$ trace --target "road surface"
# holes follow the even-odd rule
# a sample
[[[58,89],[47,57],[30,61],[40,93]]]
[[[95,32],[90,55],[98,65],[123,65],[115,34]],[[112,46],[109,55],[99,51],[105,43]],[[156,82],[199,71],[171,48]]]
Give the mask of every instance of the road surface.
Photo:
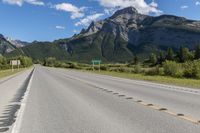
[[[23,89],[27,92],[16,89],[15,93],[21,94],[17,97],[21,97],[21,106],[18,107],[16,122],[12,124],[7,132],[16,133],[200,133],[200,91],[193,89],[162,85],[139,81],[118,78],[76,71],[35,66],[36,67],[32,75],[30,70],[13,78],[8,80],[0,85],[0,96],[3,96],[2,86],[11,82],[15,84],[19,82],[13,80],[17,78],[21,79],[24,83],[23,87],[29,89]],[[6,128],[2,125],[0,128]],[[15,88],[12,85],[11,88]],[[10,95],[11,98],[14,95]],[[4,119],[1,116],[0,119]],[[11,108],[10,110],[15,110]]]

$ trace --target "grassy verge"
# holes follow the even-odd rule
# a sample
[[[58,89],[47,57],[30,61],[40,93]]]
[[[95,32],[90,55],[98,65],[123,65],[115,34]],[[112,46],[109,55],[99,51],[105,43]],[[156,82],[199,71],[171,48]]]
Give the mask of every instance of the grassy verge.
[[[175,85],[185,87],[189,87],[196,88],[200,89],[200,80],[192,79],[180,78],[176,78],[164,76],[149,76],[142,74],[123,73],[118,72],[102,71],[101,72],[97,71],[90,71],[88,72],[92,72],[94,73],[106,75],[118,77],[132,79],[140,80],[149,81],[157,83],[167,84],[171,85]]]
[[[11,69],[5,70],[0,70],[0,79],[6,77],[17,73],[22,71],[27,70],[25,68],[21,68],[21,69],[13,71]]]

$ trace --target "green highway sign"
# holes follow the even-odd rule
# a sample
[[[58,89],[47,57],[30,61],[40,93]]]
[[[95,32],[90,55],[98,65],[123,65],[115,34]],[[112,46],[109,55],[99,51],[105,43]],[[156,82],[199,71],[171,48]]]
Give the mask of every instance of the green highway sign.
[[[102,61],[100,60],[92,60],[93,70],[95,70],[95,65],[98,65],[99,67],[99,72],[100,70],[100,66]]]
[[[92,60],[92,63],[95,64],[100,64],[101,62],[101,60]]]

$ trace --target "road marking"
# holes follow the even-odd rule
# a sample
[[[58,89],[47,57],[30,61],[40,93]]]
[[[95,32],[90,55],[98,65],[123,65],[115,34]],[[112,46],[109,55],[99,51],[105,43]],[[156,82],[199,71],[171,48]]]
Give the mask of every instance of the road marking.
[[[166,111],[168,109],[164,108],[160,108],[159,111]]]
[[[138,100],[135,102],[141,103],[142,101],[143,100]]]
[[[153,106],[153,104],[147,104],[147,106]]]
[[[178,116],[183,119],[191,122],[195,124],[199,124],[199,121],[195,120],[192,118],[185,116]]]
[[[140,102],[141,105],[145,106],[149,105],[148,104],[144,102]]]
[[[177,116],[184,116],[184,114],[177,114]]]
[[[200,124],[200,121],[195,120],[189,117],[187,117],[182,114],[177,114],[168,110],[167,108],[163,108],[156,106],[155,105],[146,103],[141,100],[136,100],[133,102],[135,102],[146,107],[156,110],[161,111],[170,115],[178,118],[183,118],[181,119],[185,120],[189,122],[192,122],[194,124]],[[62,73],[65,77],[75,80],[77,80],[83,83],[96,88],[99,88],[105,91],[105,90],[108,91],[110,91],[104,88],[101,88],[91,83],[84,80],[69,76],[66,76],[66,75]],[[120,94],[116,92],[112,94],[119,96],[120,97],[125,97],[125,95],[120,95]],[[183,88],[179,87],[181,88],[174,88],[173,86],[169,86],[172,87],[175,91],[175,89],[179,90]],[[165,87],[167,86],[163,85],[161,86]],[[131,98],[133,99],[132,96]]]
[[[125,95],[117,95],[120,97],[125,97]]]
[[[177,116],[176,113],[166,110],[164,110],[164,112],[173,116]]]
[[[159,110],[160,108],[160,107],[153,105],[155,106],[149,106],[149,108],[151,108],[155,110]]]
[[[127,100],[132,99],[133,99],[133,97],[128,97],[125,99],[129,99]]]
[[[20,133],[21,123],[22,123],[22,119],[26,105],[28,96],[30,91],[30,89],[32,82],[34,74],[35,69],[33,69],[32,74],[30,79],[25,93],[23,99],[21,103],[21,107],[18,112],[16,116],[16,120],[11,131],[11,133]]]

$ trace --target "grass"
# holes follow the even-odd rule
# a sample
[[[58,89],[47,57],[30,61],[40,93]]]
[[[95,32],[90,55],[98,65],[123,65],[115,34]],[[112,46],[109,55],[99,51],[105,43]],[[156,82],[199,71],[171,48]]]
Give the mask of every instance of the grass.
[[[17,69],[13,71],[11,69],[5,70],[0,70],[0,79],[8,76],[13,75],[19,72],[26,70],[25,68],[20,68],[18,71]]]
[[[97,71],[89,71],[91,72],[99,74],[107,75],[111,76],[124,78],[131,79],[139,80],[150,81],[152,82],[165,84],[174,85],[185,87],[197,88],[200,89],[200,80],[192,79],[180,78],[176,78],[165,76],[149,76],[142,74],[123,73],[118,72],[102,71],[101,72]]]

